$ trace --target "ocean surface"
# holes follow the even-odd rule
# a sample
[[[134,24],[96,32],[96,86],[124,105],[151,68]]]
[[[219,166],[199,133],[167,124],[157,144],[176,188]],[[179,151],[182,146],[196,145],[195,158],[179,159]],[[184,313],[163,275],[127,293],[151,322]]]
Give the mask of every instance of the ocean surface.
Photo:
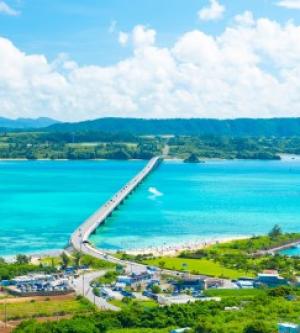
[[[126,182],[145,165],[145,162],[137,161],[128,162],[116,161],[20,161],[13,162],[8,161],[0,161],[0,256],[10,255],[18,253],[33,253],[44,251],[61,249],[67,245],[70,235],[75,229],[79,225],[103,203],[107,200]]]
[[[211,161],[204,164],[186,164],[179,162],[164,162],[125,202],[97,232],[90,240],[99,247],[111,250],[124,249],[133,249],[172,244],[180,244],[208,239],[257,234],[268,232],[274,224],[278,224],[286,231],[300,231],[300,161]],[[144,166],[146,162],[136,161],[49,161],[11,162],[1,161],[0,169],[0,256],[22,253],[35,253],[41,251],[60,249],[66,245],[73,230],[86,218]]]
[[[300,256],[300,245],[296,245],[298,246],[295,246],[279,251],[280,254],[288,256]]]

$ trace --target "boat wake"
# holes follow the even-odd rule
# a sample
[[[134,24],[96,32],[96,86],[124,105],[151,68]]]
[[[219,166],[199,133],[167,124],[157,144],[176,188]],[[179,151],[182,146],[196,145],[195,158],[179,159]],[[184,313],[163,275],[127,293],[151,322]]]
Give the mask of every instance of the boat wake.
[[[148,197],[151,199],[154,199],[158,197],[163,196],[163,193],[159,191],[159,190],[154,187],[149,187],[148,190],[149,194],[150,193],[152,194]]]

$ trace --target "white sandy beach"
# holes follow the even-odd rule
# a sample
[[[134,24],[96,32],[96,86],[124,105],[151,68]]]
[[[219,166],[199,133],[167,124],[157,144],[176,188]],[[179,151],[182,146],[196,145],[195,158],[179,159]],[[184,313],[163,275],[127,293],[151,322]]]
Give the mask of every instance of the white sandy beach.
[[[233,237],[211,238],[207,239],[203,239],[199,241],[193,241],[187,242],[180,244],[167,244],[160,246],[156,246],[144,248],[136,249],[132,249],[120,251],[132,255],[136,255],[140,254],[142,255],[151,254],[156,257],[163,256],[175,256],[179,255],[182,251],[194,251],[205,248],[212,245],[220,243],[224,243],[236,240],[246,239],[252,236],[231,236]],[[108,251],[112,253],[116,253],[118,251]]]

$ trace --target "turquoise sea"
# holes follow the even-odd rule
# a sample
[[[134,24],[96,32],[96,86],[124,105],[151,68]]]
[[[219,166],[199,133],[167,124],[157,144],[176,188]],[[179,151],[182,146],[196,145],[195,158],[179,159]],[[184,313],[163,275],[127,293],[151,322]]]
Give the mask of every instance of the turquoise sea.
[[[236,236],[259,234],[268,232],[274,224],[278,224],[286,231],[300,231],[300,161],[285,162],[279,161],[216,161],[203,164],[187,164],[172,162],[165,162],[143,183],[136,193],[129,198],[121,209],[116,212],[104,226],[98,229],[97,234],[92,237],[92,241],[98,246],[107,249],[127,249],[160,246],[164,244],[177,244],[204,239],[209,239]]]
[[[130,162],[104,161],[23,161],[12,162],[0,161],[0,256],[26,252],[35,253],[42,250],[54,250],[63,248],[68,242],[70,235],[78,225],[103,203],[139,170],[144,166],[145,162],[137,161]]]
[[[283,255],[290,256],[300,256],[300,245],[296,245],[298,246],[291,247],[280,251],[279,253]]]
[[[178,162],[164,162],[125,202],[101,228],[92,236],[92,240],[97,246],[107,249],[125,249],[141,248],[166,244],[177,244],[209,238],[258,234],[269,231],[274,224],[280,224],[285,231],[300,231],[300,161],[283,162],[277,161],[211,161],[204,164],[186,164]],[[30,253],[46,250],[60,249],[67,244],[71,232],[87,217],[146,164],[141,161],[51,161],[9,162],[1,161],[0,169],[0,256],[26,252]]]

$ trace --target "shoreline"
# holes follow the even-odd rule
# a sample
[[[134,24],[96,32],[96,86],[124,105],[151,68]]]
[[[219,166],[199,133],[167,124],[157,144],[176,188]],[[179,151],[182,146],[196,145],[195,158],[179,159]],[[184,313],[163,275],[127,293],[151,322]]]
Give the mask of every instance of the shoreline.
[[[247,235],[242,236],[234,236],[222,237],[210,238],[202,239],[198,241],[187,241],[181,244],[176,245],[173,243],[135,249],[135,248],[130,249],[114,250],[103,249],[97,247],[92,244],[94,248],[103,252],[111,255],[115,255],[118,253],[125,253],[129,255],[147,255],[151,254],[155,257],[166,256],[175,256],[179,255],[182,251],[194,251],[206,248],[213,245],[218,244],[225,243],[237,240],[247,239],[253,236],[250,235],[246,236]],[[31,262],[37,263],[39,259],[50,257],[56,257],[60,255],[64,252],[69,252],[69,248],[61,248],[63,249],[45,250],[38,252],[39,251],[25,253],[21,253],[31,258]],[[1,256],[7,261],[10,262],[14,261],[18,254],[13,254]]]
[[[125,160],[119,159],[107,159],[103,158],[87,159],[60,159],[40,158],[36,159],[16,158],[0,158],[0,162],[3,161],[149,161],[145,159],[129,159]],[[290,154],[279,154],[279,155],[281,159],[279,160],[273,159],[275,160],[253,159],[240,159],[234,158],[236,159],[216,158],[208,158],[204,157],[200,159],[205,162],[224,161],[267,161],[265,162],[272,161],[300,161],[300,155]],[[184,158],[175,157],[171,157],[167,156],[169,157],[164,158],[165,161],[170,162],[183,162]]]
[[[203,239],[198,241],[187,241],[181,244],[176,245],[173,243],[156,246],[134,249],[112,250],[106,250],[100,249],[102,251],[114,255],[118,253],[124,253],[130,255],[148,255],[152,254],[154,257],[167,256],[175,256],[179,255],[182,251],[195,251],[203,249],[217,244],[226,243],[233,241],[238,240],[248,239],[252,237],[251,235],[246,236],[246,235],[236,236],[220,237]],[[92,245],[94,248],[98,249],[98,248]]]

